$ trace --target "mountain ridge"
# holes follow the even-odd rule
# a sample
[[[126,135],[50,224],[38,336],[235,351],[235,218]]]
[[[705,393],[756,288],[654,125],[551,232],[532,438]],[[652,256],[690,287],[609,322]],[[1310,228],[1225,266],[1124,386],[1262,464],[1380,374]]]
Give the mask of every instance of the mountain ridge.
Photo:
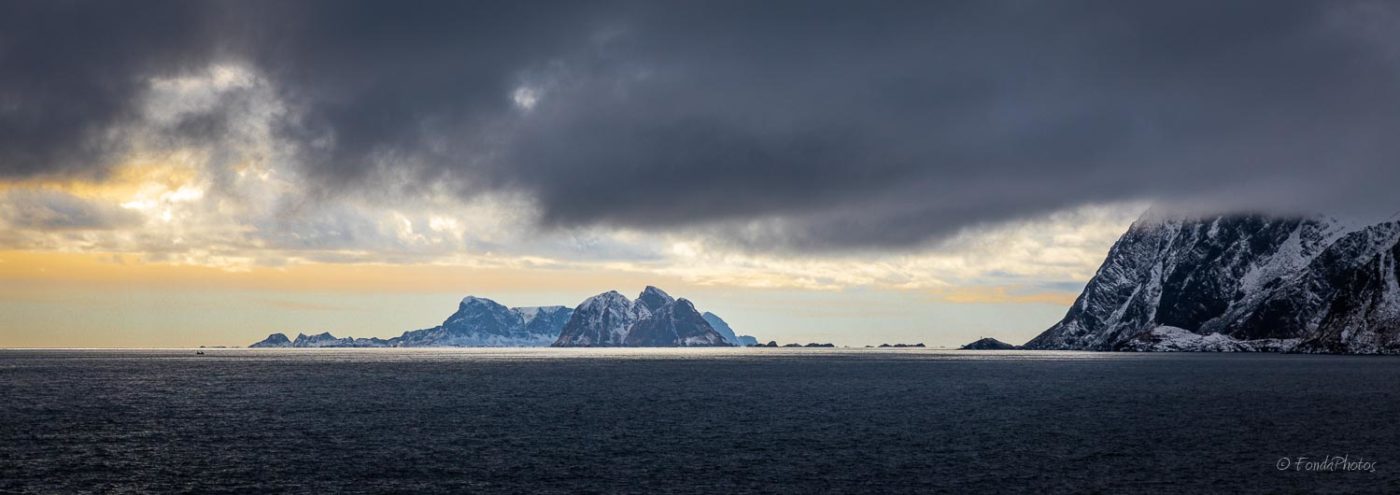
[[[726,341],[695,308],[689,300],[683,298],[677,299],[653,286],[647,286],[635,301],[613,290],[590,298],[579,305],[553,345],[557,347],[689,347],[738,345],[738,340]]]
[[[373,338],[336,337],[328,331],[312,335],[299,334],[293,339],[282,333],[274,333],[248,347],[255,348],[376,347],[492,347],[599,346],[709,346],[742,345],[746,340],[736,337],[730,338],[712,328],[689,300],[673,298],[660,288],[648,285],[634,302],[616,291],[608,291],[588,298],[576,307],[550,306],[507,307],[487,298],[466,295],[459,303],[457,310],[438,326],[403,332],[400,336],[387,339]],[[593,332],[592,337],[577,342],[567,339],[561,343],[561,336],[580,308],[591,314],[610,309],[617,309],[605,316],[606,322],[578,321],[575,325],[587,325]],[[628,335],[637,323],[644,323],[642,332],[629,340]]]
[[[1112,247],[1098,271],[1060,321],[1027,343],[1024,348],[1114,351],[1183,351],[1345,353],[1350,354],[1400,354],[1400,291],[1396,259],[1400,254],[1400,224],[1390,221],[1367,225],[1353,224],[1326,217],[1277,217],[1262,215],[1226,215],[1210,217],[1172,217],[1148,211]]]

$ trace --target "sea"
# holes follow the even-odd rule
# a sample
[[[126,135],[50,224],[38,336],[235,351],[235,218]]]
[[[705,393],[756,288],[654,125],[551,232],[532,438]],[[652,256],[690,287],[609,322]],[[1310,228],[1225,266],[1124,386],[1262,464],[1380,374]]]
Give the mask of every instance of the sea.
[[[120,350],[0,350],[0,493],[706,493],[1400,493],[1400,358],[1269,354],[1156,354],[906,349],[206,349]]]

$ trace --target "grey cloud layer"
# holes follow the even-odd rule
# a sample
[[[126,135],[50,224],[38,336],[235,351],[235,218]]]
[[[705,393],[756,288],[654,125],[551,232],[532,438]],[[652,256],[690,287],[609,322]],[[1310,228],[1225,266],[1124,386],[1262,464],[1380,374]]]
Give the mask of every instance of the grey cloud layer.
[[[494,191],[522,192],[536,201],[544,226],[600,225],[650,229],[702,229],[749,248],[833,249],[916,245],[961,227],[1087,203],[1153,198],[1230,208],[1395,210],[1393,185],[1400,182],[1400,83],[1400,13],[1384,2],[890,2],[635,2],[424,2],[6,3],[0,24],[0,175],[98,172],[106,163],[103,130],[122,125],[146,80],[199,70],[214,62],[249,64],[298,110],[279,135],[296,143],[309,191],[321,195],[380,189],[386,175],[402,180],[396,194],[444,181],[463,197]],[[182,140],[211,139],[222,127],[217,114],[178,127]]]
[[[10,228],[37,229],[52,231],[77,230],[106,230],[139,224],[140,218],[131,212],[114,206],[97,203],[56,191],[21,191],[0,192],[0,224]]]

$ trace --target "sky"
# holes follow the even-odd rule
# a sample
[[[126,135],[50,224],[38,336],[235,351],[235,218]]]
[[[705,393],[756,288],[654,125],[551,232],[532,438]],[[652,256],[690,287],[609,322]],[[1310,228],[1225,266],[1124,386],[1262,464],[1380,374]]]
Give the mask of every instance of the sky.
[[[135,2],[0,2],[0,347],[245,345],[274,331],[386,337],[437,324],[469,293],[514,305],[566,304],[612,289],[631,294],[655,284],[729,320],[738,332],[765,339],[857,345],[916,341],[951,347],[985,335],[1022,342],[1057,321],[1126,226],[1151,205],[1201,212],[1338,213],[1385,217],[1400,208],[1393,191],[1400,178],[1400,7],[1388,2],[1025,2],[708,2],[156,1]]]

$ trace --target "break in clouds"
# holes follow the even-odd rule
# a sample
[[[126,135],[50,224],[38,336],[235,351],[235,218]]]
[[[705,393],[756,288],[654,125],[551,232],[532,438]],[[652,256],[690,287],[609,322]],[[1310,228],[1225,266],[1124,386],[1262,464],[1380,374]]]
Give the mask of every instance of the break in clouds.
[[[610,228],[649,233],[694,232],[748,251],[896,251],[947,238],[968,227],[1005,222],[1088,205],[1156,200],[1216,209],[1394,211],[1400,153],[1400,9],[1383,2],[913,2],[871,10],[856,2],[147,2],[6,2],[0,5],[0,175],[11,181],[75,178],[112,181],[121,163],[152,154],[195,161],[212,178],[209,193],[233,198],[203,215],[255,209],[257,239],[229,234],[228,245],[322,243],[357,249],[354,217],[314,206],[353,198],[363,204],[493,200],[495,212],[545,231]],[[122,212],[56,197],[9,197],[8,220],[68,228],[102,222],[131,222]],[[280,171],[274,202],[237,187],[238,176]],[[312,241],[300,236],[315,227],[331,232]]]

